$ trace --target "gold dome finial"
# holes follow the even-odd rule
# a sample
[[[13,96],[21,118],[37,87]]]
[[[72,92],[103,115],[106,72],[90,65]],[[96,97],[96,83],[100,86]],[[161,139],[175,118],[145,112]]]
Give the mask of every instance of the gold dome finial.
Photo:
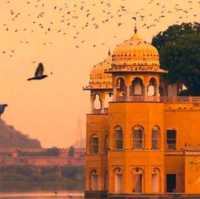
[[[136,17],[132,17],[132,18],[135,22],[134,33],[136,34],[138,32],[137,25],[137,18]]]
[[[108,56],[111,56],[111,52],[109,48],[108,52]]]
[[[137,28],[137,24],[135,24],[134,33],[136,34],[138,32]]]

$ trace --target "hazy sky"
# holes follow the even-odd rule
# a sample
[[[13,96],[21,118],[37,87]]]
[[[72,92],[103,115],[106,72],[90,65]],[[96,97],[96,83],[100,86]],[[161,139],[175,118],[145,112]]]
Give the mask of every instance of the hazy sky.
[[[82,86],[86,85],[89,77],[89,73],[93,65],[103,60],[107,55],[108,49],[113,49],[115,45],[126,39],[130,38],[133,33],[134,23],[131,18],[138,12],[138,24],[139,34],[146,40],[151,41],[152,36],[165,29],[170,25],[176,23],[198,21],[200,18],[200,1],[196,0],[0,0],[0,86],[1,84],[0,103],[7,102],[9,106],[3,118],[6,122],[22,132],[40,140],[44,146],[56,146],[65,147],[75,142],[80,136],[80,131],[85,132],[85,115],[89,110],[89,96],[87,92],[82,91]],[[54,72],[48,78],[42,81],[34,82],[27,82],[26,79],[31,76],[38,62],[43,62],[47,73]],[[155,23],[157,26],[150,26]]]

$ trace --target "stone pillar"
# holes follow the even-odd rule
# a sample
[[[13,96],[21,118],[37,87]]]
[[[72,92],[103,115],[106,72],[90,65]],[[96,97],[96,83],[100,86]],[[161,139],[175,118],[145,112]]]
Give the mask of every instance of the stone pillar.
[[[115,86],[113,89],[113,95],[115,101],[117,97],[117,88]]]
[[[131,96],[130,95],[130,85],[127,85],[127,97]]]
[[[144,100],[148,100],[148,92],[147,94],[148,90],[148,85],[144,84]]]
[[[105,99],[101,99],[101,113],[104,113],[105,111]]]
[[[148,79],[144,79],[143,81],[144,89],[144,101],[148,100],[148,83],[149,85]]]
[[[104,113],[105,111],[105,94],[106,93],[102,92],[99,94],[101,106],[100,110],[101,108],[100,112],[101,110],[101,113]]]
[[[91,92],[90,99],[90,111],[93,112],[94,110],[94,103],[96,95],[96,94]]]
[[[160,94],[159,85],[156,85],[156,96],[160,97]]]

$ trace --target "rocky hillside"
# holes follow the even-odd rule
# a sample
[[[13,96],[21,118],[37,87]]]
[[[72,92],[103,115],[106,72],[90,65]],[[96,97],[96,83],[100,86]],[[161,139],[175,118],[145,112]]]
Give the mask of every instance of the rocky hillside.
[[[36,139],[32,139],[27,136],[28,135],[23,134],[15,129],[13,128],[15,127],[10,126],[4,122],[4,121],[0,119],[0,147],[7,148],[16,148],[14,147],[21,148],[41,148],[41,146],[40,141],[39,141]]]

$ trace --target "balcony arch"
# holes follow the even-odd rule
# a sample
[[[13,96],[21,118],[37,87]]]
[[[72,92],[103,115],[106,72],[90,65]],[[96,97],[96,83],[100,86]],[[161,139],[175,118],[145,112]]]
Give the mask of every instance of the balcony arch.
[[[94,109],[96,110],[100,110],[102,106],[102,102],[99,94],[95,94],[94,97],[94,103],[93,101],[94,105]]]
[[[136,77],[132,82],[130,88],[130,96],[144,96],[144,84],[142,79],[138,77]]]
[[[117,93],[116,93],[118,97],[126,96],[126,86],[125,79],[122,77],[118,77],[116,80],[116,89]]]
[[[158,91],[157,87],[158,87],[157,81],[153,76],[149,81],[149,83],[147,87],[147,96],[151,96],[150,97],[158,95],[157,94],[157,89]]]

